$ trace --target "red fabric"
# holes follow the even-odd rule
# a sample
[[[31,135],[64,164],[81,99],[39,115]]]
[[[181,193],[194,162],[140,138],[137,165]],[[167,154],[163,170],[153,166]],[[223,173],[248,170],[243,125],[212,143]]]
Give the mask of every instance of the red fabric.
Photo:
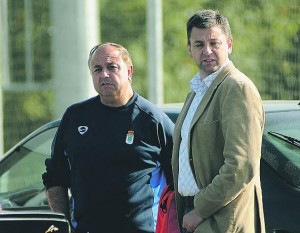
[[[180,233],[180,230],[178,224],[176,211],[175,202],[175,196],[173,188],[171,185],[167,185],[163,190],[163,191],[160,197],[158,212],[156,229],[156,233]]]

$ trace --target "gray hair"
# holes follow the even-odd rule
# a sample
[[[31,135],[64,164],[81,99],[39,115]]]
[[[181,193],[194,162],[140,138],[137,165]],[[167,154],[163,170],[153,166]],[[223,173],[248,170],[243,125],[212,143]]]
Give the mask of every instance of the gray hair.
[[[132,60],[130,55],[126,48],[125,49],[122,45],[110,42],[104,42],[106,43],[99,44],[93,47],[90,51],[88,61],[88,65],[90,69],[90,64],[94,53],[95,53],[98,48],[101,48],[108,45],[112,46],[116,48],[117,48],[117,50],[121,52],[121,56],[123,60],[127,65],[127,66],[131,66],[132,64]]]

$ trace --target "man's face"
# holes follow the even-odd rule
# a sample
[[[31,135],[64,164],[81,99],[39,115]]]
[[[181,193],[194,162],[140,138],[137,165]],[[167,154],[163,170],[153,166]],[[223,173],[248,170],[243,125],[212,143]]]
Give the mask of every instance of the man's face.
[[[224,65],[228,58],[228,57],[232,50],[232,39],[227,40],[226,36],[223,32],[220,27],[214,25],[213,27],[202,29],[194,27],[191,32],[190,41],[188,45],[189,54],[193,59],[200,70],[200,75],[202,79],[213,73],[219,69]]]
[[[108,45],[98,48],[93,55],[91,60],[90,67],[90,72],[92,76],[93,80],[94,87],[100,96],[102,98],[111,102],[115,102],[122,101],[123,98],[128,95],[129,90],[131,90],[131,80],[133,69],[132,65],[128,67],[123,60],[119,51],[115,47]]]

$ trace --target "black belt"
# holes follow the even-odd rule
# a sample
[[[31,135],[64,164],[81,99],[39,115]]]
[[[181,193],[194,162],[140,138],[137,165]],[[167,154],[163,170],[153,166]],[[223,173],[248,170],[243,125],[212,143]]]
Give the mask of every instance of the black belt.
[[[193,209],[194,205],[194,196],[183,196],[183,198],[182,196],[183,202],[185,206],[186,207],[192,207]]]

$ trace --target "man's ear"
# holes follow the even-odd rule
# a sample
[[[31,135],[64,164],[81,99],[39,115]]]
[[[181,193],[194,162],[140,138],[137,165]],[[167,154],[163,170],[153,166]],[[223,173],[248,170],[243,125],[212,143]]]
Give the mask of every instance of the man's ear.
[[[130,82],[131,83],[132,83],[133,69],[133,65],[130,65],[128,68],[128,79]]]
[[[191,58],[192,57],[191,46],[189,42],[187,44],[188,54]]]
[[[227,43],[228,45],[228,54],[231,54],[232,53],[233,43],[233,39],[231,39],[233,38],[229,39]]]

